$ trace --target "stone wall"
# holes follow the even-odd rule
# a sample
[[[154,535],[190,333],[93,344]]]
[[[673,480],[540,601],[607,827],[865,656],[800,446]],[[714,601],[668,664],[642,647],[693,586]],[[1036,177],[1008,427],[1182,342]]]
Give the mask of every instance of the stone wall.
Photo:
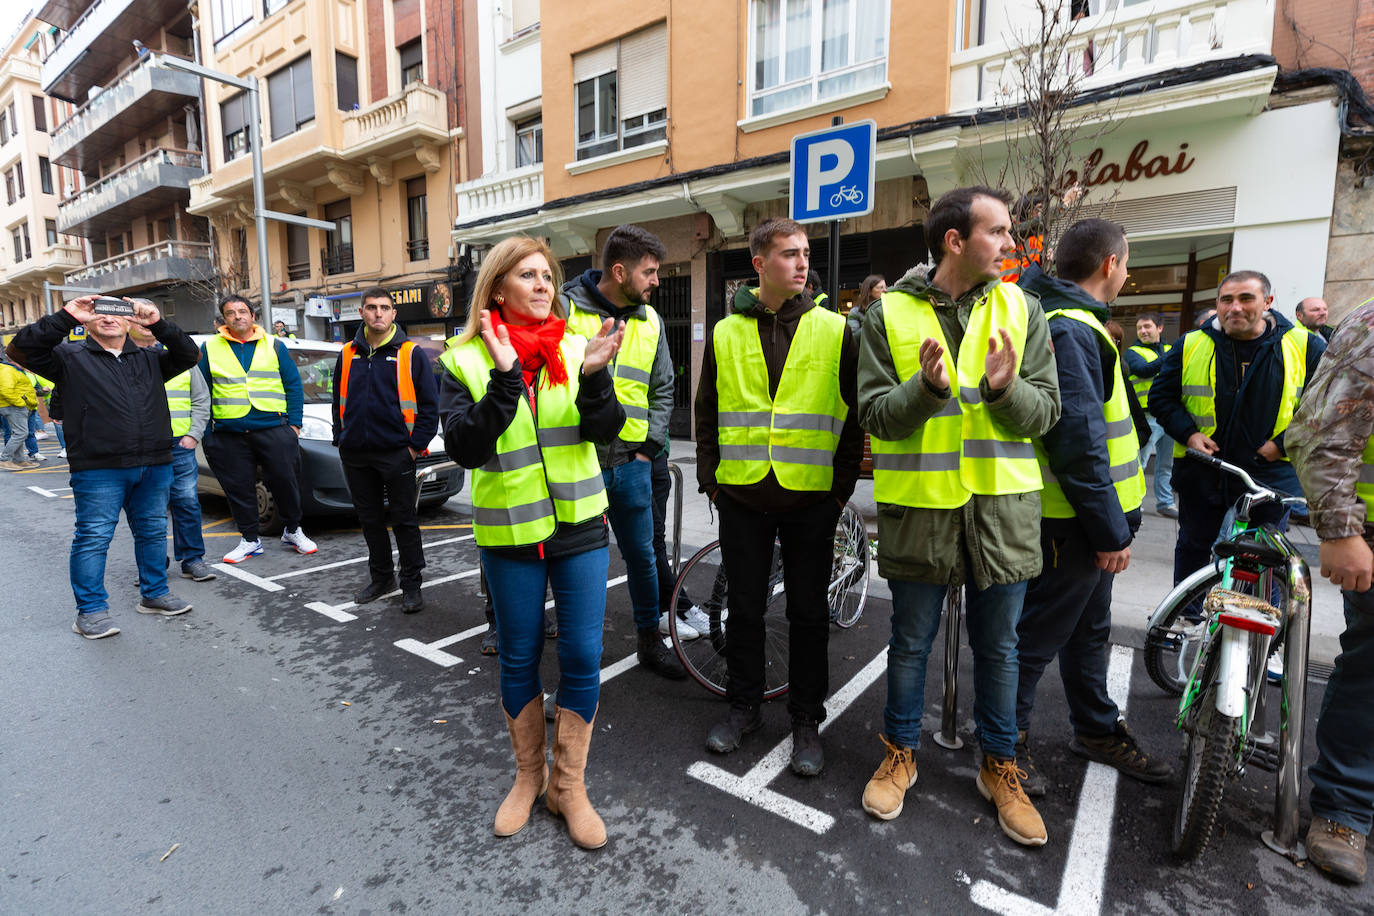
[[[1337,173],[1323,297],[1330,308],[1329,322],[1334,325],[1352,309],[1374,295],[1374,213],[1374,178],[1362,179],[1357,175],[1354,161],[1345,159],[1340,162]]]

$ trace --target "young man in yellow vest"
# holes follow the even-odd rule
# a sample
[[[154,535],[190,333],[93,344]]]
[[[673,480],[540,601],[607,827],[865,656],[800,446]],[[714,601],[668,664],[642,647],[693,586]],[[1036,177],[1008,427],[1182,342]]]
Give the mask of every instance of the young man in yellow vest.
[[[1029,583],[1018,626],[1017,757],[1028,797],[1046,795],[1045,781],[1030,759],[1027,740],[1037,685],[1048,664],[1058,655],[1074,738],[1069,748],[1078,756],[1111,766],[1149,784],[1166,781],[1172,773],[1168,764],[1150,757],[1138,747],[1107,687],[1113,578],[1129,566],[1133,536],[1140,523],[1145,484],[1138,458],[1140,442],[1130,409],[1135,393],[1125,383],[1119,354],[1104,325],[1127,276],[1128,245],[1122,226],[1105,220],[1089,219],[1075,223],[1061,235],[1054,257],[1057,278],[1032,265],[1019,278],[1022,288],[1037,295],[1049,321],[1060,392],[1061,418],[1036,444],[1043,475],[1041,538],[1043,572]]]
[[[900,815],[906,790],[916,781],[915,751],[920,744],[927,662],[949,587],[965,587],[969,641],[974,655],[974,717],[985,760],[975,781],[978,792],[995,803],[1001,828],[1019,844],[1040,845],[1047,840],[1042,820],[1024,793],[1015,761],[1017,664],[1016,629],[1028,580],[1041,572],[1039,538],[1041,477],[1032,442],[1054,426],[1060,411],[1055,367],[1047,323],[1037,298],[1000,281],[1001,261],[1014,250],[1007,192],[983,186],[948,191],[933,206],[924,228],[937,267],[928,279],[920,268],[909,272],[865,315],[859,374],[860,420],[871,436],[879,530],[878,567],[894,597],[883,735],[885,758],[862,795],[864,811],[884,820]]]
[[[1321,539],[1321,573],[1342,589],[1346,627],[1340,638],[1342,650],[1328,683],[1316,729],[1317,758],[1308,771],[1313,785],[1310,801],[1313,817],[1305,842],[1310,862],[1343,881],[1362,883],[1366,875],[1365,843],[1374,819],[1374,667],[1374,451],[1374,299],[1356,308],[1336,329],[1284,440],[1307,497],[1311,523]]]
[[[1248,470],[1258,482],[1287,493],[1299,493],[1300,484],[1283,450],[1284,435],[1303,390],[1325,348],[1325,341],[1273,310],[1271,281],[1261,272],[1245,270],[1230,273],[1219,285],[1215,318],[1179,339],[1168,353],[1149,392],[1148,409],[1174,441],[1173,488],[1179,503],[1179,535],[1175,550],[1174,579],[1176,583],[1211,560],[1211,550],[1227,512],[1243,491],[1233,477],[1184,455],[1185,446],[1211,454]],[[1260,507],[1256,521],[1286,523],[1287,512],[1277,507]]]
[[[303,389],[299,373],[284,343],[268,334],[255,321],[253,308],[241,296],[228,296],[219,305],[224,327],[201,347],[200,369],[211,389],[211,425],[202,445],[208,464],[223,489],[242,541],[223,557],[225,563],[236,564],[262,553],[256,488],[258,467],[284,521],[283,543],[302,554],[316,553],[317,547],[300,528],[301,508],[299,485],[301,463],[298,439],[303,421]]]
[[[340,353],[332,380],[332,433],[344,470],[345,480],[359,518],[368,550],[369,583],[354,594],[356,604],[367,604],[395,590],[397,585],[387,524],[387,503],[398,552],[403,613],[416,613],[423,609],[421,582],[425,562],[417,513],[416,459],[427,450],[438,429],[437,382],[427,355],[395,324],[396,310],[390,294],[382,287],[374,287],[363,291],[361,311],[363,322],[355,337]]]
[[[1155,377],[1161,368],[1163,357],[1172,347],[1162,341],[1162,317],[1155,313],[1144,313],[1136,317],[1136,342],[1122,353],[1141,409],[1148,407],[1148,393]],[[1138,459],[1142,470],[1147,467],[1151,454],[1155,456],[1155,467],[1153,475],[1156,511],[1163,518],[1177,519],[1178,513],[1173,504],[1173,493],[1169,482],[1173,466],[1172,441],[1154,417],[1149,417],[1150,438],[1140,450]]]
[[[828,686],[828,583],[836,522],[854,487],[862,454],[862,438],[853,408],[857,347],[841,316],[822,307],[804,294],[810,246],[804,228],[789,219],[771,218],[757,225],[749,238],[758,288],[740,287],[731,314],[717,323],[706,351],[696,401],[698,483],[719,509],[721,551],[728,558],[727,585],[730,614],[726,631],[729,714],[708,732],[707,749],[724,754],[736,750],[744,734],[760,729],[764,671],[765,612],[775,539],[780,542],[789,626],[789,708],[793,742],[790,766],[800,776],[818,776],[825,762],[819,736]]]
[[[673,406],[674,382],[671,358],[661,316],[647,303],[658,285],[658,268],[667,251],[654,235],[635,225],[622,225],[611,232],[603,248],[601,271],[590,270],[564,284],[561,290],[569,303],[568,329],[590,339],[596,337],[607,317],[625,325],[623,342],[609,369],[627,419],[613,444],[597,447],[609,506],[607,512],[626,570],[637,635],[639,665],[668,679],[684,679],[687,675],[673,652],[664,646],[660,633],[659,570],[655,555],[652,471],[655,458],[666,456],[668,420]]]

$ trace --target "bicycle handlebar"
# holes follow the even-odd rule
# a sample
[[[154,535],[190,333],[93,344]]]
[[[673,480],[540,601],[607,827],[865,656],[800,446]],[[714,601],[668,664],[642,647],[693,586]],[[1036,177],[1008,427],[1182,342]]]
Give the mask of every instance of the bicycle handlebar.
[[[1205,452],[1190,447],[1185,449],[1187,456],[1207,463],[1223,471],[1239,478],[1245,485],[1251,495],[1271,499],[1286,505],[1306,505],[1306,498],[1290,496],[1274,489],[1258,484],[1247,471]]]

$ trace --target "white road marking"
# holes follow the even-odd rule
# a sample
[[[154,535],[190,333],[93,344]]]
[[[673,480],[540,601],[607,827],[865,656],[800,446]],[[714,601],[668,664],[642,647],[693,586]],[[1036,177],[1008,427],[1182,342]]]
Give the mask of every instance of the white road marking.
[[[294,570],[268,577],[271,581],[275,581],[314,573],[349,565],[365,562],[370,558],[366,555],[362,556],[307,568]],[[426,549],[472,539],[473,535],[468,535],[444,539],[423,545]],[[392,555],[398,555],[398,550],[391,550]]]
[[[346,610],[359,606],[353,601],[348,601],[338,605],[330,605],[324,602],[308,602],[305,607],[341,622],[345,622],[356,619],[356,615],[348,614]],[[427,588],[478,575],[479,569],[475,568],[463,572],[423,582],[421,588]],[[403,591],[398,588],[376,599],[380,600],[400,595]]]
[[[1046,916],[1050,914],[1082,916],[1101,913],[1105,874],[1109,855],[1119,773],[1116,769],[1097,763],[1089,763],[1080,795],[1064,873],[1056,906],[1052,909],[984,880],[975,883],[970,892],[972,901],[979,906],[1013,916]],[[1113,645],[1107,677],[1108,692],[1124,716],[1129,698],[1131,670],[1134,658],[1133,649]]]
[[[736,776],[708,762],[698,761],[688,768],[689,775],[745,801],[793,822],[819,835],[824,834],[834,825],[834,817],[767,788],[768,784],[787,767],[791,752],[790,736],[777,745],[758,763],[743,776]],[[827,717],[818,729],[822,732],[886,670],[887,649],[885,648],[825,703]]]
[[[223,563],[215,563],[212,567],[225,573],[269,592],[284,591],[284,587],[273,582],[240,569],[235,565]]]
[[[57,498],[57,494],[47,489],[36,486],[28,486],[26,489],[39,495],[48,498]]]

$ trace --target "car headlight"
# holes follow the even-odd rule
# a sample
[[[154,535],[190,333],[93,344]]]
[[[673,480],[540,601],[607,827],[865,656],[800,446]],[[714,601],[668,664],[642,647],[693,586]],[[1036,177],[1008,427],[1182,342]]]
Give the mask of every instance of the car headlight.
[[[305,417],[302,424],[300,435],[300,439],[332,441],[332,427],[330,423],[315,417]]]

